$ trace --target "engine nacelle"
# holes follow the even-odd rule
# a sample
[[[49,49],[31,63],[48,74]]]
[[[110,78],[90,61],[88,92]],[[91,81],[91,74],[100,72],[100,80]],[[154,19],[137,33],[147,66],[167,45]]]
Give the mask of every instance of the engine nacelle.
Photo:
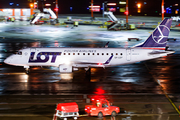
[[[60,65],[59,68],[59,72],[62,73],[70,73],[74,70],[72,70],[72,66],[70,65]]]

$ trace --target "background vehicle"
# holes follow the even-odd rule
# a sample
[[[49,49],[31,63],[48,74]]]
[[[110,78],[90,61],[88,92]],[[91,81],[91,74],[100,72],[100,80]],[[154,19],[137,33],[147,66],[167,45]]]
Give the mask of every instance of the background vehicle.
[[[119,107],[113,106],[111,106],[109,101],[105,99],[95,99],[97,100],[93,100],[93,105],[86,105],[85,108],[85,112],[89,114],[91,116],[99,116],[97,117],[102,118],[103,116],[110,115],[113,117],[115,117],[120,111]]]
[[[74,117],[72,118],[77,119],[78,116],[79,118],[79,112],[78,114],[79,110],[78,106],[76,102],[72,102],[70,103],[59,103],[57,106],[56,110],[56,114],[54,114],[53,120],[57,120],[57,117],[62,118],[65,120],[67,120],[67,117]]]

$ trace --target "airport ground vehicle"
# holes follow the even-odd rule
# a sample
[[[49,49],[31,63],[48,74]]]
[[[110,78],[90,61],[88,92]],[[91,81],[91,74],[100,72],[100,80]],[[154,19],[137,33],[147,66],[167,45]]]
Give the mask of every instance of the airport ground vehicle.
[[[97,117],[102,118],[103,116],[110,115],[113,117],[115,117],[117,113],[121,112],[120,111],[120,108],[116,106],[111,106],[110,102],[108,100],[104,99],[92,99],[93,102],[92,103],[94,104],[90,105],[86,105],[85,108],[85,112],[89,114],[91,116],[99,116]]]
[[[57,120],[57,117],[62,118],[65,120],[67,120],[67,117],[74,117],[72,118],[77,119],[78,116],[79,118],[79,109],[77,103],[73,102],[69,102],[71,103],[61,103],[57,104],[56,113],[57,114],[54,114],[53,120]]]

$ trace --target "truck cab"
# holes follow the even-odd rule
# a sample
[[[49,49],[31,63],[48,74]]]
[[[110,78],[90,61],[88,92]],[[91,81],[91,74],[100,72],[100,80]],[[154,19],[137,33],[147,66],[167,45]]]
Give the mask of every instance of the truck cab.
[[[89,114],[91,116],[98,116],[100,118],[104,117],[102,116],[110,115],[114,117],[116,116],[116,113],[117,115],[120,111],[119,107],[115,106],[111,106],[110,102],[108,100],[104,99],[92,99],[92,105],[86,105],[85,108],[85,112]]]

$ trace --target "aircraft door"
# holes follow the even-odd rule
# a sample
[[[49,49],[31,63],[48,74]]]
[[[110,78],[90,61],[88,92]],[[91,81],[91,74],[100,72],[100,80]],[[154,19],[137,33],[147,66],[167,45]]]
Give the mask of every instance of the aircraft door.
[[[127,61],[130,61],[131,59],[131,49],[126,49],[126,55]]]
[[[37,50],[35,48],[31,48],[30,51],[31,52],[35,52]]]
[[[36,52],[36,49],[35,48],[32,48],[30,49],[30,58],[28,59],[33,60],[34,58],[33,57],[34,57],[34,53]],[[35,52],[33,53],[33,52]]]

